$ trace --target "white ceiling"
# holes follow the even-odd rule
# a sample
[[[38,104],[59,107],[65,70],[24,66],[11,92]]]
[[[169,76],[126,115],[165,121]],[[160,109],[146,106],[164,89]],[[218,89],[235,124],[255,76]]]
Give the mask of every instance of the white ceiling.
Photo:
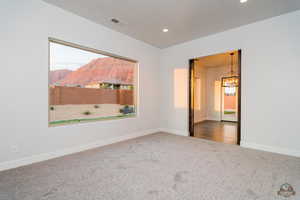
[[[180,43],[226,30],[282,14],[300,9],[300,0],[248,0],[247,3],[241,4],[239,0],[84,0],[44,0],[44,1],[57,6],[117,31],[160,48],[165,48]],[[120,20],[120,24],[114,24],[110,21],[113,17]],[[165,33],[161,32],[163,28],[168,28],[169,32]]]

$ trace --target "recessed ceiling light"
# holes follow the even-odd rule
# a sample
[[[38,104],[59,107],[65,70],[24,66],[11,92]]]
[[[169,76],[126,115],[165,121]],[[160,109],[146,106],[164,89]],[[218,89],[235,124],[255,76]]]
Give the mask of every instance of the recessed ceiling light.
[[[240,3],[245,3],[249,0],[240,0]]]
[[[166,28],[165,28],[161,31],[166,32],[170,31]]]

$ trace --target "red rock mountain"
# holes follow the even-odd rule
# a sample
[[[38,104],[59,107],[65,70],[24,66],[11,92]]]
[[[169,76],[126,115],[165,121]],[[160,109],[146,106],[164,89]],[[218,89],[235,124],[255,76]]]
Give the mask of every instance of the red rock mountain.
[[[69,73],[62,79],[56,82],[61,85],[87,85],[91,83],[99,82],[104,81],[116,81],[124,83],[133,84],[133,79],[134,69],[135,63],[123,60],[113,58],[109,57],[101,58],[92,60],[92,61],[76,70]]]
[[[53,84],[65,78],[68,74],[72,72],[71,70],[63,69],[59,70],[50,71],[50,75],[49,84]]]

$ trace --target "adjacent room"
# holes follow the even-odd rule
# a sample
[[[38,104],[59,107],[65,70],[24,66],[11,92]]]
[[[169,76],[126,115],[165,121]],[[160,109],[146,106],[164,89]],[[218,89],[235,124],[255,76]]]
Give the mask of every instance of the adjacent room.
[[[209,200],[300,200],[300,132],[299,125],[300,95],[298,91],[300,67],[300,0],[187,0],[183,1],[167,0],[136,1],[96,0],[3,0],[0,9],[1,73],[0,86],[1,90],[0,161],[0,200]]]
[[[241,50],[202,57],[202,58],[191,59],[190,70],[190,87],[189,89],[191,94],[189,111],[191,114],[190,123],[190,135],[195,137],[231,144],[240,144],[240,95],[241,91],[240,86]]]

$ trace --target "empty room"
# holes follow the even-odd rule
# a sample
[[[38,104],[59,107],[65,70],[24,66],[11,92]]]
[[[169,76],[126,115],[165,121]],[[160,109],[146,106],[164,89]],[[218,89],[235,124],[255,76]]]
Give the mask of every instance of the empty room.
[[[183,1],[167,0],[160,1],[132,0],[121,1],[111,0],[2,0],[0,9],[1,91],[0,160],[0,200],[206,200],[300,200],[300,130],[299,126],[300,96],[299,90],[300,80],[300,0],[187,0]]]

